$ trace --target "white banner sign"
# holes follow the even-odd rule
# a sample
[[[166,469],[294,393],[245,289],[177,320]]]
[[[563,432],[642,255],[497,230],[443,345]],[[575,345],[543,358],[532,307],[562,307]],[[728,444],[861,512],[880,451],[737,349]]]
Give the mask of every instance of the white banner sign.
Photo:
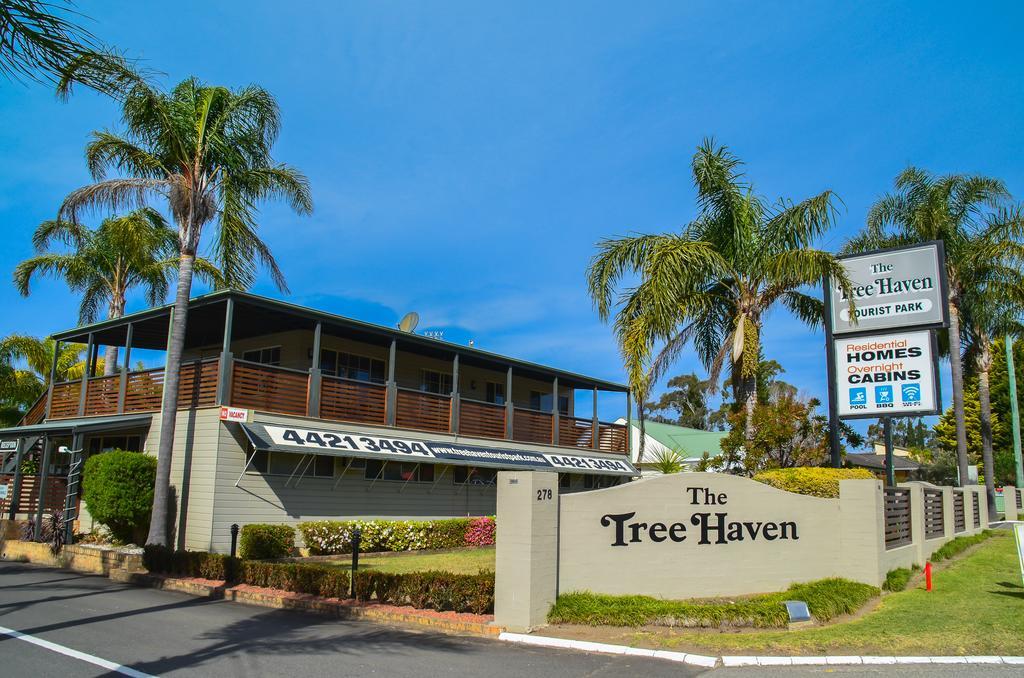
[[[868,331],[910,327],[933,327],[944,326],[946,319],[946,298],[944,278],[944,258],[940,243],[922,245],[842,258],[841,261],[851,282],[855,309],[851,315],[848,298],[834,279],[830,281],[830,300],[832,330],[834,335]]]
[[[851,338],[837,338],[833,340],[836,362],[837,395],[839,416],[845,418],[934,414],[939,410],[938,386],[936,366],[930,330]]]

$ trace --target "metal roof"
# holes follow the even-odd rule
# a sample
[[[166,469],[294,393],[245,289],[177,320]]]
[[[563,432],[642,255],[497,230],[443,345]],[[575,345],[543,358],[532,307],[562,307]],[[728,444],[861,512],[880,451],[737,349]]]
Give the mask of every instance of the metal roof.
[[[865,468],[881,470],[885,470],[885,455],[857,453],[851,453],[846,455],[846,460],[849,465]],[[914,471],[920,469],[920,464],[908,458],[893,455],[893,469],[900,470]]]
[[[224,315],[210,314],[211,306],[225,303],[230,297],[240,304],[273,313],[278,321],[288,316],[342,328],[378,341],[394,339],[407,346],[415,346],[425,353],[452,355],[458,353],[460,358],[485,364],[516,367],[532,373],[558,378],[580,388],[596,387],[604,391],[625,392],[629,389],[623,384],[580,374],[490,352],[482,349],[406,332],[390,327],[358,320],[246,292],[224,290],[192,298],[189,305],[190,322],[198,309],[205,309],[201,323],[189,322],[186,346],[220,344]],[[97,342],[123,342],[128,324],[134,323],[133,347],[162,349],[166,347],[167,325],[173,305],[168,304],[127,315],[54,333],[52,339],[85,343],[90,333],[98,335]],[[256,319],[249,331],[266,333],[268,320]],[[233,333],[236,338],[245,321],[236,308]],[[138,327],[148,321],[152,327]]]
[[[72,434],[131,429],[150,425],[152,414],[135,414],[133,415],[122,415],[53,420],[33,425],[7,428],[0,429],[0,438],[13,438],[49,434]]]

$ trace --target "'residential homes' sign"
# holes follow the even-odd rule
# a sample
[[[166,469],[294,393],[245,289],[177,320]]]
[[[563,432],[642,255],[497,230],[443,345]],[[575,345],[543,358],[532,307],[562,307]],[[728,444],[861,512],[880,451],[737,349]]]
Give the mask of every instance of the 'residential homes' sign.
[[[887,250],[842,258],[841,261],[852,283],[854,310],[850,311],[850,299],[834,279],[830,281],[828,298],[832,333],[837,336],[846,334],[905,327],[942,327],[947,321],[946,286],[942,242],[933,242],[911,247]]]
[[[941,412],[933,331],[927,330],[854,337],[837,338],[833,340],[835,356],[839,416],[844,418],[921,415],[935,414]]]

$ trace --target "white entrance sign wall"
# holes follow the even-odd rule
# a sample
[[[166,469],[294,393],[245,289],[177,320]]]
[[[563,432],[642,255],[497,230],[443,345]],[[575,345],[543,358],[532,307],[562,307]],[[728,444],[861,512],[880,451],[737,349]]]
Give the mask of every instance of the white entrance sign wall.
[[[839,338],[833,339],[836,365],[836,390],[839,416],[845,418],[934,414],[940,410],[935,358],[931,330]]]
[[[953,488],[941,487],[943,523],[942,536],[925,538],[925,491],[935,487],[924,483],[904,484],[911,489],[911,540],[887,546],[883,487],[879,480],[841,480],[839,499],[823,499],[782,491],[746,478],[717,473],[685,473],[650,477],[607,489],[559,495],[555,472],[518,471],[498,473],[495,623],[517,632],[546,624],[546,614],[559,593],[582,591],[615,595],[643,594],[666,599],[689,599],[782,591],[791,584],[838,576],[880,587],[891,569],[924,564],[933,552],[955,536],[979,533],[989,522],[982,486],[965,487],[966,530],[955,533]],[[976,501],[979,511],[979,527],[971,519]]]
[[[855,322],[850,313],[848,298],[833,279],[830,284],[830,314],[833,335],[907,327],[937,327],[945,325],[947,311],[944,274],[944,258],[940,243],[930,243],[912,247],[841,258],[841,261],[852,284]]]

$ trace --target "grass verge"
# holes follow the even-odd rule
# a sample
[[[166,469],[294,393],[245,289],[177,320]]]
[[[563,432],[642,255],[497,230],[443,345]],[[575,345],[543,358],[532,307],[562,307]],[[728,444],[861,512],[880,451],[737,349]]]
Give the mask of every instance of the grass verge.
[[[802,655],[843,654],[904,655],[1024,655],[1024,594],[1014,541],[1011,532],[1000,530],[966,557],[935,571],[933,577],[934,591],[928,592],[921,586],[884,597],[875,609],[861,618],[827,627],[785,631],[742,631],[726,632],[653,628],[593,628],[551,629],[557,634],[604,642],[713,654]]]
[[[441,571],[459,574],[476,574],[482,570],[494,572],[495,566],[495,548],[491,546],[440,552],[407,552],[382,555],[373,554],[361,555],[359,559],[359,569],[392,574],[403,574],[427,571]],[[322,563],[347,569],[352,565],[348,555]]]
[[[784,600],[801,600],[806,602],[813,617],[820,621],[827,621],[841,614],[853,613],[880,592],[876,587],[837,578],[793,585],[785,592],[753,596],[729,600],[702,600],[680,601],[664,600],[646,596],[613,596],[579,592],[560,595],[548,616],[550,623],[595,625],[633,626],[654,625],[715,628],[723,626],[765,628],[779,628],[788,625],[788,615]]]

